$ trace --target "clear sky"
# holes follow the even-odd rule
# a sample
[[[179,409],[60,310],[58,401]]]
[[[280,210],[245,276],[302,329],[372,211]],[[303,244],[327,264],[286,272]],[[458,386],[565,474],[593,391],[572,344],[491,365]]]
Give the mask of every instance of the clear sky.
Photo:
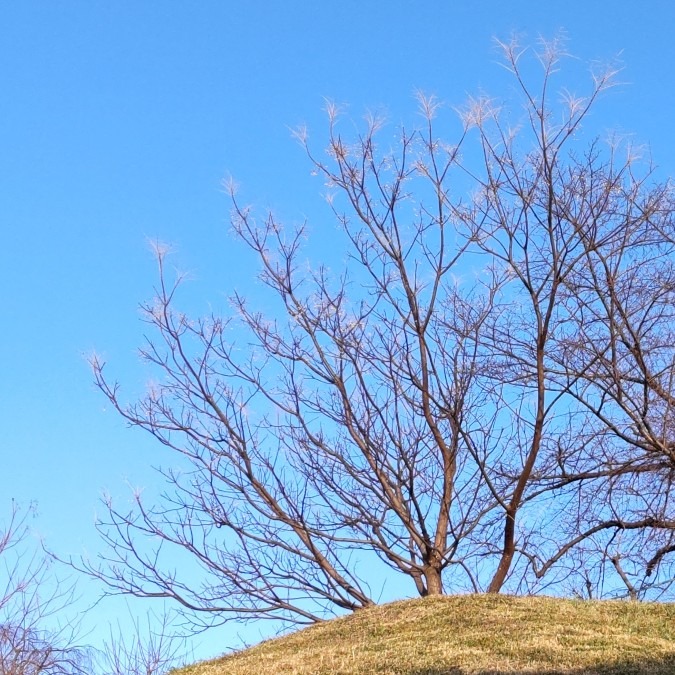
[[[151,488],[157,481],[150,467],[166,460],[162,450],[123,424],[95,389],[84,356],[96,349],[133,393],[145,377],[135,352],[143,333],[136,307],[152,294],[155,270],[147,239],[158,238],[176,247],[175,261],[195,278],[189,294],[197,313],[219,305],[234,287],[245,290],[256,270],[228,233],[228,203],[220,182],[230,172],[242,185],[247,199],[273,208],[293,221],[321,211],[321,182],[310,177],[308,163],[288,129],[304,122],[319,148],[325,136],[324,96],[346,104],[356,117],[367,108],[385,109],[393,123],[414,117],[414,89],[436,94],[457,106],[472,92],[489,91],[504,79],[490,39],[518,32],[532,38],[567,31],[570,51],[583,60],[621,58],[623,84],[603,102],[599,128],[619,128],[650,146],[655,161],[666,175],[675,174],[674,4],[672,0],[535,2],[519,0],[372,1],[268,0],[179,2],[175,0],[7,0],[0,4],[0,255],[0,421],[0,521],[12,499],[40,505],[35,528],[58,554],[96,553],[99,546],[93,523],[102,490],[126,500],[129,485]],[[218,653],[237,641],[229,636],[218,643],[201,638],[198,656]],[[317,237],[331,230],[315,222]],[[254,627],[245,634],[250,641],[260,636]]]

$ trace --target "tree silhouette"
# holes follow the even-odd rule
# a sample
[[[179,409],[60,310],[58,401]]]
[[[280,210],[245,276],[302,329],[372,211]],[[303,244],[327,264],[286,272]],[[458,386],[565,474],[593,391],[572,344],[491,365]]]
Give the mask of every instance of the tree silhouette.
[[[347,262],[342,270],[306,263],[307,227],[285,228],[271,212],[258,219],[230,184],[235,234],[258,256],[261,281],[278,303],[274,313],[261,313],[241,293],[232,295],[232,315],[192,319],[178,309],[179,279],[172,281],[164,250],[158,249],[159,283],[155,299],[142,309],[153,331],[141,353],[156,370],[157,380],[143,400],[126,404],[98,358],[92,361],[97,385],[130,424],[144,429],[186,461],[187,471],[165,471],[168,486],[162,500],[148,506],[137,494],[133,511],[124,513],[108,501],[109,517],[99,527],[110,549],[100,562],[84,566],[115,590],[140,596],[172,598],[204,623],[226,619],[271,618],[300,623],[317,622],[332,612],[359,610],[376,602],[366,570],[372,560],[407,578],[420,596],[467,590],[535,592],[550,586],[582,595],[624,594],[655,597],[671,588],[675,519],[669,497],[673,469],[673,201],[672,191],[626,144],[584,140],[582,125],[602,94],[614,84],[615,70],[592,73],[589,92],[581,98],[553,87],[565,49],[557,40],[528,51],[515,42],[500,45],[519,100],[509,109],[486,97],[473,99],[461,110],[455,141],[446,143],[435,131],[444,108],[434,99],[420,96],[421,126],[398,131],[395,145],[382,137],[384,121],[370,117],[365,129],[344,136],[338,108],[328,105],[328,153],[316,156],[304,132],[297,132],[315,172],[324,180],[336,222],[335,243],[346,245]],[[180,574],[164,555],[180,550],[198,567]],[[529,76],[531,61],[541,66],[539,78]]]

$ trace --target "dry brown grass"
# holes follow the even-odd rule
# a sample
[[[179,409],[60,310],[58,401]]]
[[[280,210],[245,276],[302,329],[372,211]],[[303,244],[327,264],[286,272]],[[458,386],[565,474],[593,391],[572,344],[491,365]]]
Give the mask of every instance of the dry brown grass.
[[[422,599],[387,604],[315,626],[228,656],[180,669],[173,675],[498,675],[505,673],[632,675],[675,675],[675,605],[563,600],[543,597],[463,596]]]

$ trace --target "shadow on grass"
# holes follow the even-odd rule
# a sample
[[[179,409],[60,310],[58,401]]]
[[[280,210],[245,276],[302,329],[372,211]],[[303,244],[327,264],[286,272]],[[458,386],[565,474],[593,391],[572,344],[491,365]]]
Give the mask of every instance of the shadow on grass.
[[[487,670],[471,671],[472,675],[519,675],[519,673],[530,675],[675,675],[675,655],[664,658],[656,659],[645,659],[626,661],[618,661],[606,664],[570,670],[562,670],[552,669],[540,671],[527,670],[519,671]],[[450,667],[448,668],[435,668],[406,671],[405,675],[467,675],[469,671],[459,667]]]

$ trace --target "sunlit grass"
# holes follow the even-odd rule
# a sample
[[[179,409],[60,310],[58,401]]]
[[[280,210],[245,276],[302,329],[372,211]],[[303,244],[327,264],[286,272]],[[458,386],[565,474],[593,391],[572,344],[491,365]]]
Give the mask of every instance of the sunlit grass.
[[[464,596],[421,599],[383,605],[301,631],[219,659],[194,665],[175,671],[175,675],[256,675],[267,674],[300,675],[446,675],[518,673],[575,673],[654,675],[675,675],[675,604],[588,601],[494,596]]]

